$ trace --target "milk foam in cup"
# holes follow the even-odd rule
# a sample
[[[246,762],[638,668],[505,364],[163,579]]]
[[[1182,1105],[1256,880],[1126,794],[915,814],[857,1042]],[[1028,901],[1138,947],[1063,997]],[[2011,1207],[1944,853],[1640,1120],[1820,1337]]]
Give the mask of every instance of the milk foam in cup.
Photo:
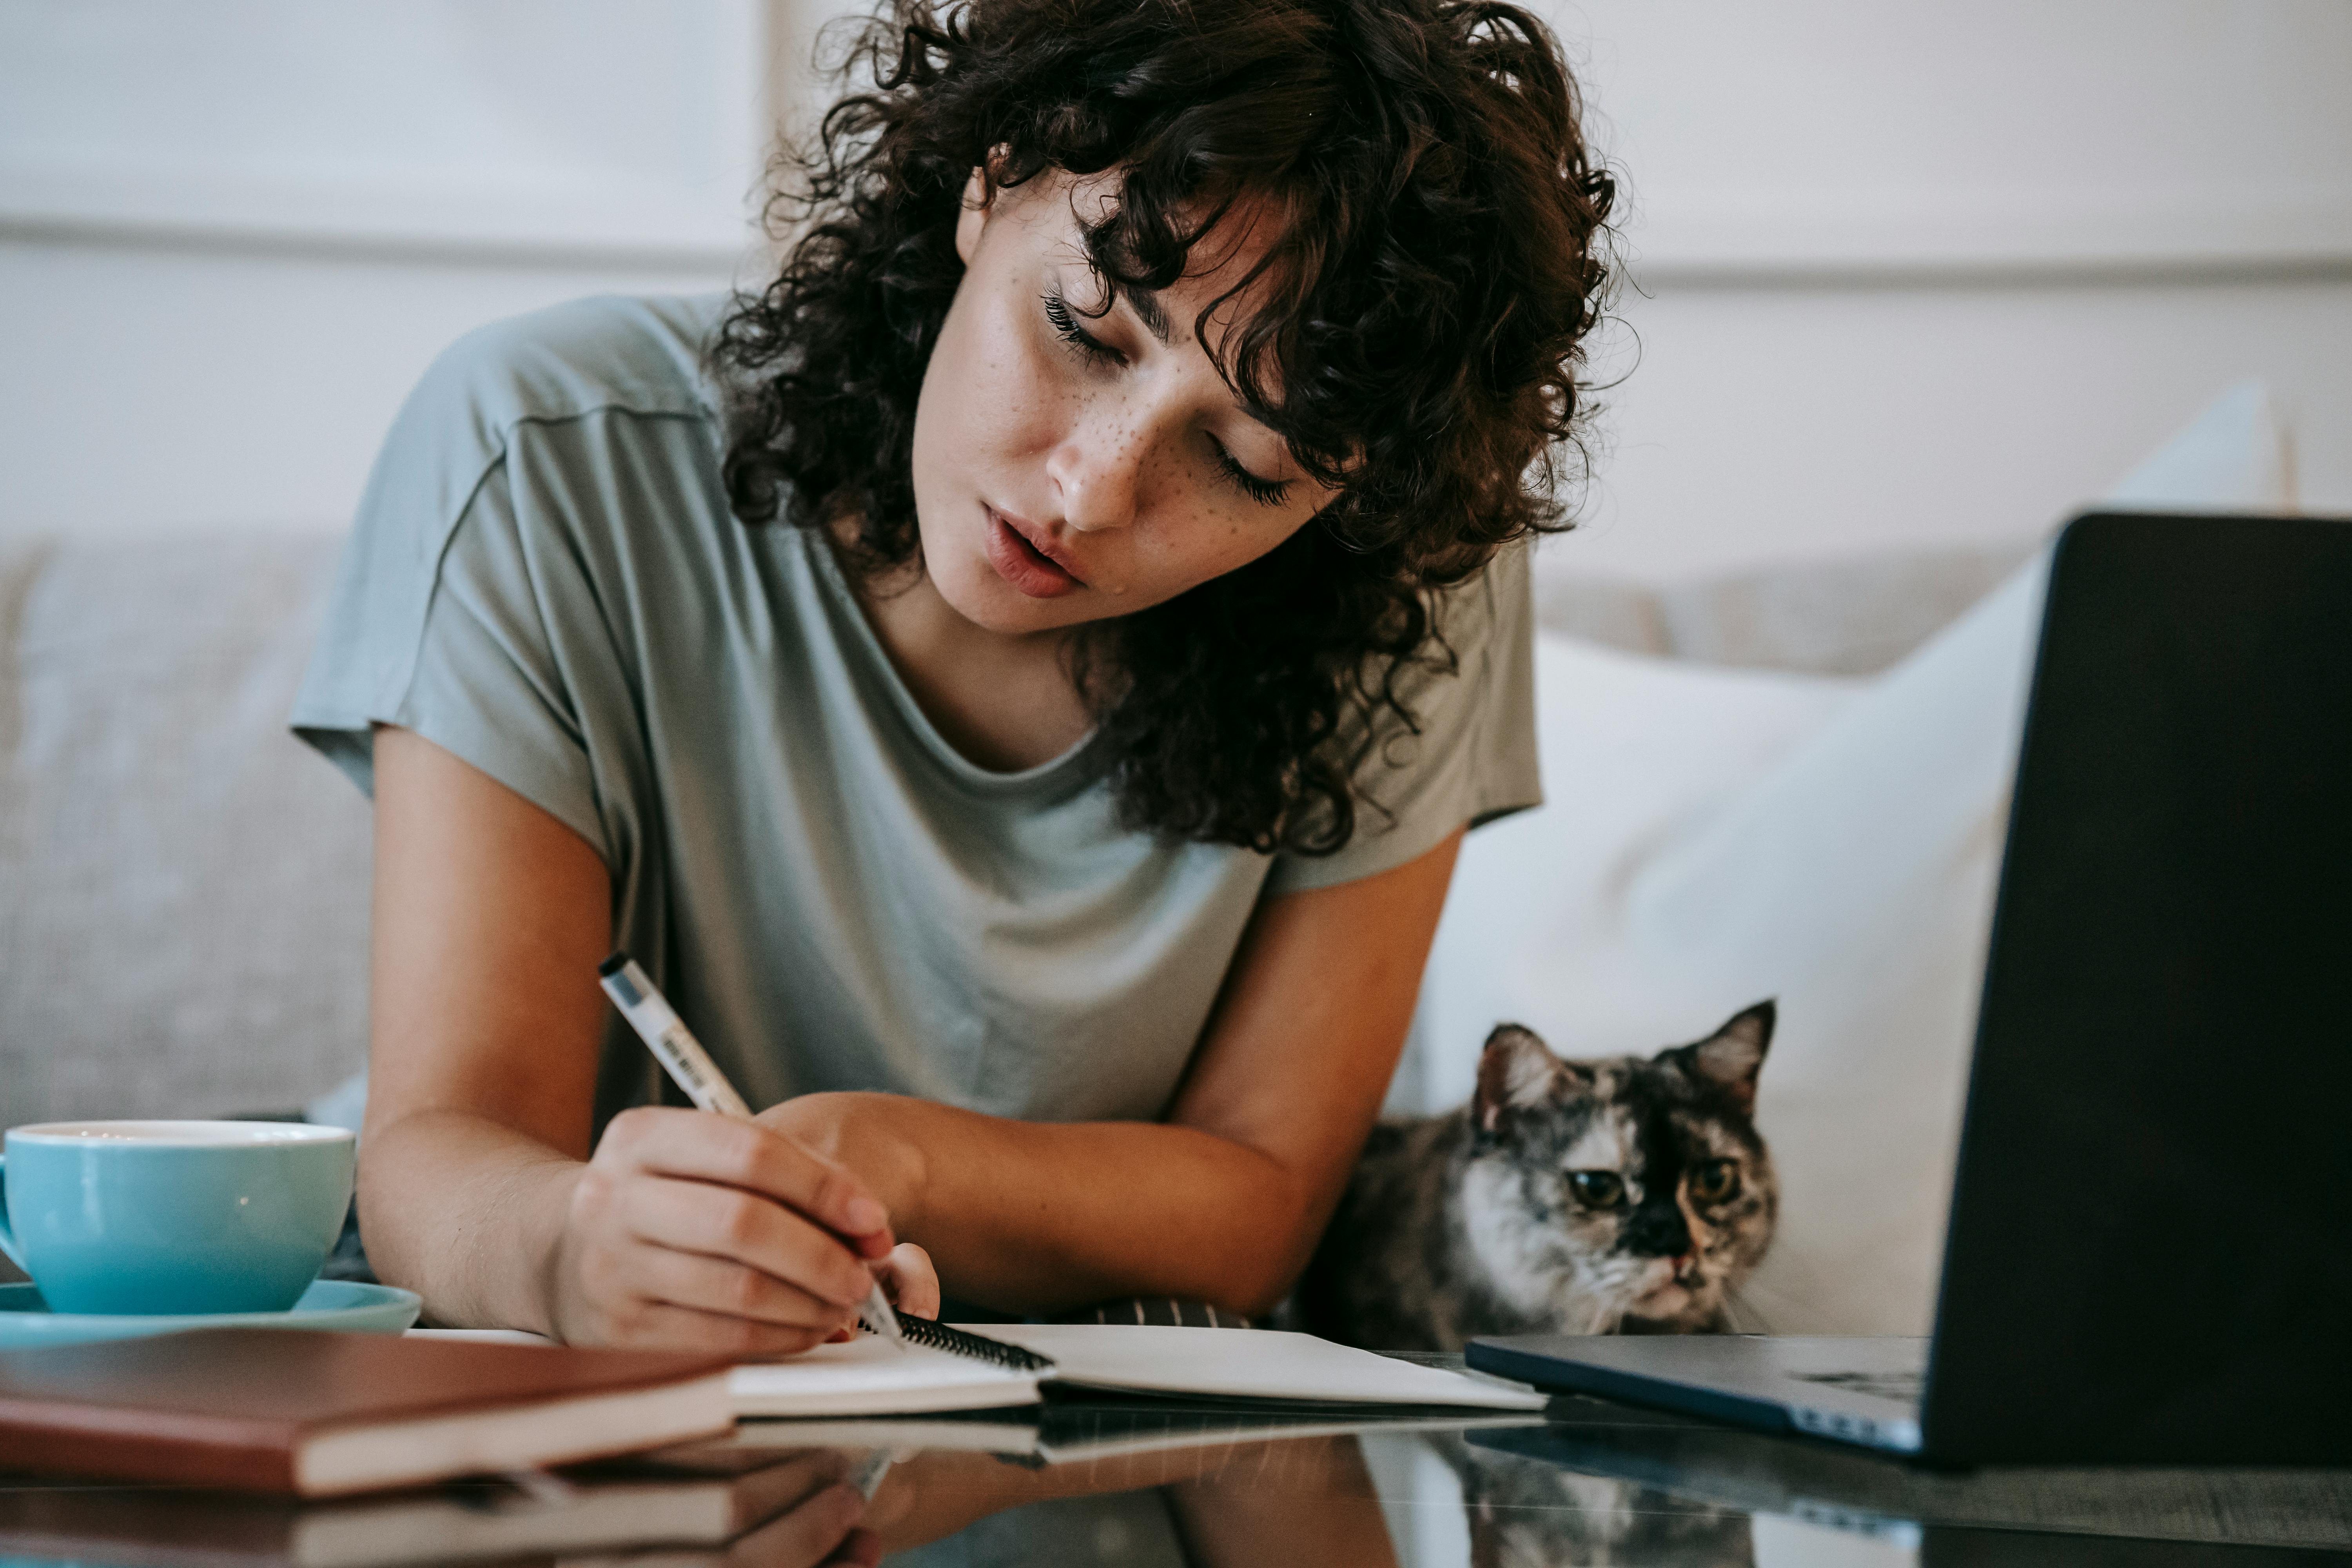
[[[222,1121],[101,1121],[37,1124],[8,1130],[0,1159],[0,1248],[28,1275],[55,1312],[139,1315],[285,1310],[292,1307],[315,1278],[341,1231],[353,1188],[356,1139],[349,1130],[294,1123]]]

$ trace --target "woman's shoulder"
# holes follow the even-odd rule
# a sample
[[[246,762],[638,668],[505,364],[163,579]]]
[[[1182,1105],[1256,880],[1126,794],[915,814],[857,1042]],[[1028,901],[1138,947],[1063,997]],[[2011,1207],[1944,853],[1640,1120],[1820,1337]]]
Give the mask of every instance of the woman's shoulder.
[[[582,300],[471,331],[439,355],[409,398],[386,438],[353,520],[319,647],[296,712],[297,726],[364,775],[365,736],[372,722],[421,723],[437,701],[453,724],[529,734],[530,704],[558,689],[573,703],[635,656],[618,632],[653,622],[688,626],[741,599],[730,592],[742,546],[729,521],[717,458],[715,411],[699,367],[702,344],[726,302],[714,298]],[[615,605],[664,595],[663,615],[632,617]],[[509,757],[508,781],[544,775]]]
[[[702,416],[714,414],[715,397],[701,371],[702,349],[727,302],[724,294],[663,297],[599,296],[571,301],[486,324],[461,336],[436,359],[410,400],[408,414],[459,413],[485,434],[505,431],[522,421],[564,419],[612,407],[652,415]]]
[[[435,567],[462,518],[496,509],[504,492],[517,527],[551,522],[592,531],[625,521],[634,498],[607,493],[625,482],[656,483],[659,514],[672,522],[682,509],[724,507],[717,499],[718,396],[702,370],[702,349],[726,307],[726,295],[587,298],[498,321],[469,331],[440,353],[414,388],[386,435],[355,520],[356,535],[403,542],[376,554],[379,572],[398,562]],[[635,447],[633,460],[614,461],[616,442]],[[537,460],[510,462],[528,443]]]

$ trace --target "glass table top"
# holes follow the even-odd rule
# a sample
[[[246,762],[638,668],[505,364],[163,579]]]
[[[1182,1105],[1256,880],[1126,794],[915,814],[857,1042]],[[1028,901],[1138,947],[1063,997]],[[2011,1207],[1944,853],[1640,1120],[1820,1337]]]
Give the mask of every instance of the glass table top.
[[[2352,1563],[2352,1471],[2016,1470],[1942,1475],[1801,1439],[1763,1436],[1589,1400],[1561,1399],[1544,1416],[1345,1421],[1139,1401],[1056,1404],[1040,1410],[890,1421],[745,1423],[733,1438],[609,1466],[309,1505],[183,1490],[0,1477],[0,1563],[302,1564],[338,1568],[410,1563],[727,1564],[769,1568],[876,1561],[915,1565],[1099,1564],[1106,1568],[1545,1568],[1571,1564],[1669,1564],[1709,1568],[1895,1568],[1898,1565],[2196,1565]]]

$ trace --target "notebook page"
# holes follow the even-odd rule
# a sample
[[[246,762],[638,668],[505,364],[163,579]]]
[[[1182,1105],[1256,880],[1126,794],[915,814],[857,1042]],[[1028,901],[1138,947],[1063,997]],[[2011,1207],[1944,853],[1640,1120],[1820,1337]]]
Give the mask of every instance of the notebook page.
[[[1056,1363],[1052,1381],[1113,1390],[1326,1404],[1363,1404],[1530,1411],[1543,1409],[1548,1396],[1526,1386],[1442,1368],[1422,1366],[1297,1332],[1123,1324],[989,1324],[975,1331],[1048,1356]]]
[[[737,1417],[865,1415],[983,1408],[1035,1404],[1039,1397],[1035,1374],[918,1345],[900,1348],[876,1335],[862,1335],[851,1342],[824,1344],[781,1362],[739,1364],[730,1374],[730,1391]]]

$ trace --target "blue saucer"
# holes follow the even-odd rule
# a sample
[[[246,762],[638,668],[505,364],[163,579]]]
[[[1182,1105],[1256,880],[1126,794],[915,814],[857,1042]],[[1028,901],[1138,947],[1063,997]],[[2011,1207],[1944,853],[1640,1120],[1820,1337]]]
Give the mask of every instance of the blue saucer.
[[[68,1314],[53,1312],[30,1283],[0,1286],[0,1350],[37,1348],[87,1342],[144,1336],[203,1328],[252,1327],[399,1334],[413,1325],[420,1313],[421,1299],[414,1292],[380,1285],[319,1279],[308,1287],[292,1310],[278,1312],[153,1315]]]

